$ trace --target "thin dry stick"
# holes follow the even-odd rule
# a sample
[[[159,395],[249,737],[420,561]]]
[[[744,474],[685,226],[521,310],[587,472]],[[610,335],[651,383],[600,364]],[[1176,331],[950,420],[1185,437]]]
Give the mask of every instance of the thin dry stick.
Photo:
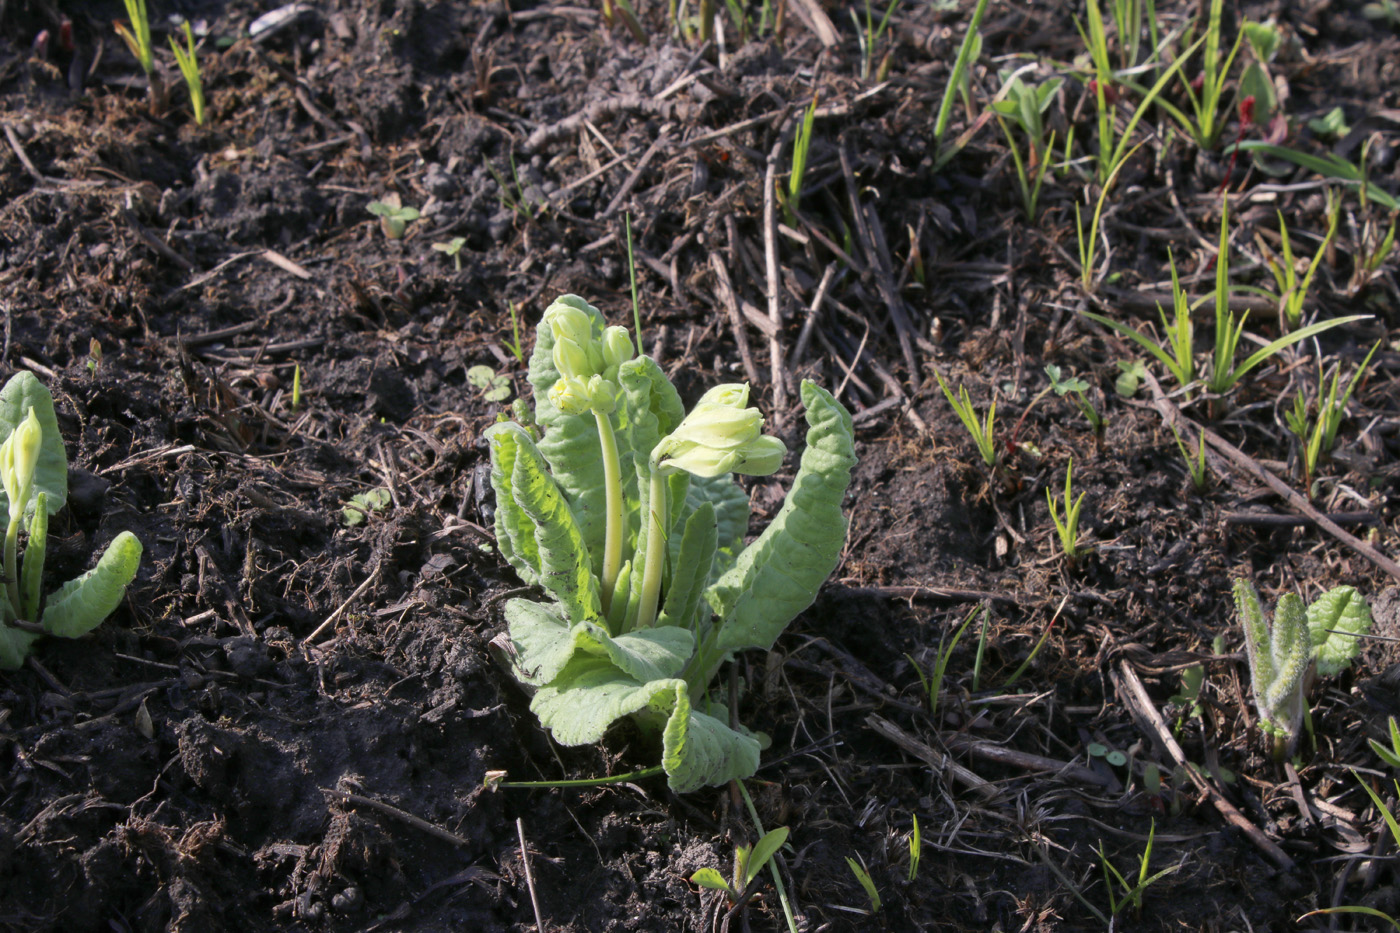
[[[765,251],[768,307],[769,318],[776,330],[769,340],[771,374],[774,396],[773,405],[780,418],[787,408],[786,383],[783,377],[783,356],[778,330],[782,325],[780,280],[778,266],[776,227],[776,176],[778,160],[783,142],[781,134],[768,155],[765,174],[763,232]]]
[[[321,788],[323,794],[341,799],[344,803],[372,808],[380,812],[394,817],[434,837],[460,847],[466,847],[471,845],[470,841],[397,807],[379,800],[358,794],[326,788]]]
[[[1121,686],[1127,687],[1121,694],[1143,726],[1150,729],[1155,739],[1177,766],[1183,769],[1197,789],[1206,794],[1224,819],[1242,832],[1279,867],[1285,870],[1293,870],[1294,862],[1283,849],[1270,839],[1225,798],[1214,785],[1204,780],[1196,770],[1190,766],[1184,752],[1162,718],[1135,672],[1126,660],[1120,662]]]
[[[668,143],[672,124],[664,124],[656,139],[648,148],[600,216],[599,220],[609,218],[615,213],[634,188],[648,165],[659,150]]]
[[[544,933],[541,913],[533,878],[524,831],[522,818],[517,818],[517,828],[521,849],[521,857],[536,923],[537,933]]]
[[[1353,536],[1325,514],[1320,512],[1304,497],[1253,459],[1214,432],[1198,425],[1184,415],[1165,395],[1151,373],[1147,371],[1146,379],[1153,394],[1153,403],[1169,425],[1179,424],[1191,428],[1243,471],[1262,481],[1287,501],[1289,505],[1350,549],[1366,558],[1400,581],[1400,565],[1368,544]]]
[[[716,291],[728,317],[747,377],[752,384],[760,383],[760,376],[750,350],[743,320],[728,271],[723,259],[718,253],[710,253],[710,261],[716,280]]]
[[[326,629],[335,623],[343,613],[378,577],[381,565],[377,562],[375,567],[368,576],[356,590],[321,623],[318,627],[303,640],[302,645],[306,646],[312,642]]]
[[[819,319],[821,308],[837,268],[833,263],[827,265],[812,301],[795,347],[788,362],[788,370],[794,370],[799,367],[805,356],[811,337],[813,329]]]

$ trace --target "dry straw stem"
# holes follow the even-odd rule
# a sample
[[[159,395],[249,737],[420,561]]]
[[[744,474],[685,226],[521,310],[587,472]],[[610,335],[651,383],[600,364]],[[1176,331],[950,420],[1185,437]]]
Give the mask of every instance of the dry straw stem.
[[[1348,548],[1364,557],[1400,582],[1400,564],[1349,533],[1323,513],[1314,508],[1305,498],[1255,460],[1212,431],[1201,426],[1185,416],[1165,395],[1149,370],[1144,376],[1153,396],[1153,404],[1168,424],[1194,431],[1240,470],[1260,480],[1285,499],[1293,510],[1304,516]]]

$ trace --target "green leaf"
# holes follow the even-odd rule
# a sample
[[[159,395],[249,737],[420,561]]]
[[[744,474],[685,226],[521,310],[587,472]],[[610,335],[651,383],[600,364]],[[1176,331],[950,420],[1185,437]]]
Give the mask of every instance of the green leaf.
[[[1312,649],[1317,662],[1317,671],[1320,676],[1332,676],[1347,668],[1360,650],[1360,637],[1369,634],[1372,621],[1368,605],[1352,586],[1339,586],[1322,595],[1307,608],[1307,623]]]
[[[698,886],[707,889],[727,892],[731,894],[735,893],[721,873],[714,868],[704,867],[693,873],[689,880]]]
[[[555,595],[571,622],[598,620],[601,614],[601,600],[590,554],[585,550],[583,537],[574,513],[561,494],[537,448],[532,444],[517,443],[510,485],[515,501],[533,523],[539,556],[540,584]]]
[[[1120,375],[1115,379],[1115,390],[1120,397],[1130,398],[1137,394],[1141,381],[1146,377],[1146,367],[1139,361],[1135,359],[1130,361],[1117,361],[1116,364],[1120,371]]]
[[[664,721],[662,762],[670,787],[679,794],[749,776],[758,768],[759,744],[755,738],[739,734],[716,719],[691,709],[686,684],[681,679],[666,679],[643,683],[626,676],[606,659],[580,655],[571,660],[554,682],[537,691],[530,708],[558,742],[567,746],[598,742],[612,723],[629,714],[643,714],[646,718]]]
[[[514,599],[507,602],[505,614],[511,639],[517,650],[517,675],[525,684],[544,685],[555,679],[575,656],[582,654],[606,659],[623,673],[640,682],[665,679],[678,674],[694,651],[694,638],[689,630],[676,628],[654,629],[613,637],[601,625],[586,621],[570,626],[551,606],[523,599]]]
[[[15,373],[0,391],[0,444],[4,441],[25,418],[32,406],[42,431],[42,440],[33,483],[33,496],[26,511],[31,515],[38,493],[45,493],[50,516],[56,513],[66,504],[67,486],[67,459],[50,391],[30,371]],[[4,492],[0,489],[0,529],[8,523],[9,504]]]
[[[701,604],[701,598],[710,581],[710,573],[716,551],[717,537],[715,510],[712,504],[705,502],[693,511],[686,522],[662,612],[656,624],[658,628],[678,626],[693,630],[696,623],[696,610]]]
[[[526,585],[541,585],[539,551],[534,522],[517,503],[513,490],[512,476],[519,449],[524,445],[535,446],[528,431],[517,424],[507,422],[493,426],[485,432],[490,448],[491,469],[490,480],[496,495],[495,530],[498,548]]]
[[[353,495],[342,510],[342,519],[344,524],[351,527],[356,526],[364,522],[370,512],[377,512],[383,510],[391,501],[391,493],[383,487],[370,490],[364,493]]]
[[[0,621],[0,670],[16,670],[21,667],[37,637],[35,634],[11,627]],[[3,597],[4,602],[8,603],[8,597]]]
[[[790,831],[788,827],[777,827],[764,835],[754,846],[746,862],[744,882],[745,888],[754,880],[773,856],[786,844]]]
[[[1314,133],[1327,138],[1340,138],[1350,132],[1350,127],[1346,122],[1345,115],[1341,107],[1335,107],[1321,118],[1310,119],[1307,125]]]
[[[708,583],[712,583],[732,566],[743,545],[743,538],[747,532],[750,515],[749,495],[733,480],[731,475],[725,474],[711,478],[691,477],[688,496],[692,507],[697,508],[703,502],[708,502],[714,506],[717,525],[717,553]]]
[[[734,566],[712,586],[706,596],[721,619],[717,647],[723,653],[751,647],[766,649],[797,614],[810,605],[821,585],[834,569],[844,545],[847,521],[840,508],[856,460],[851,416],[827,391],[806,380],[801,389],[809,428],[801,465],[783,506],[766,530],[740,554]]]
[[[123,600],[127,587],[137,573],[143,549],[140,541],[130,531],[123,531],[109,545],[95,568],[62,586],[50,596],[40,622],[47,633],[60,637],[76,638],[92,630],[110,615]]]

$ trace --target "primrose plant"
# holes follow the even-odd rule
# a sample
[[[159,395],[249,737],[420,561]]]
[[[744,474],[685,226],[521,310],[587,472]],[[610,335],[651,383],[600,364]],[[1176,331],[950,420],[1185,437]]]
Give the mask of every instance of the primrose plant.
[[[759,765],[760,736],[731,726],[728,708],[709,696],[709,683],[728,656],[747,648],[767,649],[791,620],[810,603],[839,558],[848,525],[840,506],[855,461],[851,416],[829,393],[809,381],[801,387],[808,422],[807,448],[783,507],[764,533],[744,548],[749,499],[730,474],[769,475],[779,468],[786,452],[781,440],[762,433],[763,417],[748,404],[748,385],[719,385],[705,394],[688,415],[674,387],[652,358],[636,355],[626,328],[606,326],[601,314],[580,297],[566,294],[549,306],[540,323],[528,373],[534,400],[533,424],[504,422],[489,429],[498,547],[524,580],[553,594],[549,602],[513,599],[505,606],[512,673],[534,691],[531,708],[562,745],[597,743],[612,723],[628,715],[661,735],[663,768],[677,793],[749,776]]]
[[[19,669],[40,634],[74,639],[94,629],[119,605],[138,568],[143,546],[131,532],[122,532],[111,543],[94,569],[67,583],[43,599],[42,586],[49,518],[64,506],[67,493],[67,462],[50,393],[32,373],[16,373],[0,392],[0,431],[7,436],[0,448],[0,481],[3,485],[3,498],[0,502],[0,527],[5,527],[0,605],[0,669]],[[21,565],[19,539],[22,528],[28,534]]]
[[[1360,650],[1360,637],[1369,634],[1372,620],[1367,602],[1350,586],[1337,586],[1306,607],[1296,594],[1286,592],[1279,600],[1270,624],[1256,590],[1247,580],[1236,580],[1234,592],[1237,608],[1244,633],[1256,704],[1264,731],[1272,738],[1273,754],[1278,760],[1291,753],[1307,713],[1306,694],[1313,675],[1332,676],[1347,668]]]

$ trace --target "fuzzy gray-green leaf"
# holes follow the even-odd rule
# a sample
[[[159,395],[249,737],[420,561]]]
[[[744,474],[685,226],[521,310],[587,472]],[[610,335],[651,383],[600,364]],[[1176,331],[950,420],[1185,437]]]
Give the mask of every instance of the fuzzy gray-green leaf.
[[[604,658],[626,675],[640,682],[669,678],[679,673],[694,651],[694,638],[688,630],[674,628],[649,630],[616,637],[610,635],[603,626],[587,621],[570,626],[549,606],[521,599],[508,601],[505,612],[511,639],[517,650],[516,675],[524,682],[538,686],[546,685],[557,678],[572,659],[583,655]]]
[[[574,514],[547,470],[539,451],[531,444],[517,444],[510,485],[516,502],[534,523],[539,555],[540,584],[556,596],[570,621],[597,620],[601,612],[600,596],[590,557]]]
[[[512,475],[519,447],[534,444],[527,431],[518,424],[503,423],[491,427],[485,434],[490,446],[491,470],[490,478],[496,497],[495,529],[498,549],[527,585],[540,585],[540,558],[534,522],[518,503],[514,495]]]
[[[820,586],[834,569],[844,543],[847,524],[841,505],[856,460],[851,416],[829,393],[807,380],[801,388],[809,428],[800,468],[780,512],[758,539],[742,552],[735,564],[706,593],[722,622],[717,646],[723,653],[751,647],[768,648],[791,619],[812,603]]]
[[[1314,656],[1317,662],[1317,671],[1320,676],[1332,676],[1347,668],[1360,650],[1362,636],[1369,634],[1372,620],[1367,602],[1350,586],[1339,586],[1324,594],[1307,608],[1307,624]]]
[[[124,531],[113,540],[93,569],[62,586],[49,597],[39,624],[50,634],[61,637],[76,638],[92,630],[117,608],[138,569],[143,548],[140,542],[132,533]]]
[[[658,628],[674,626],[691,627],[704,590],[709,583],[710,570],[716,553],[717,538],[715,508],[708,502],[704,502],[692,512],[686,523],[681,539],[671,583],[662,612],[657,623]]]

